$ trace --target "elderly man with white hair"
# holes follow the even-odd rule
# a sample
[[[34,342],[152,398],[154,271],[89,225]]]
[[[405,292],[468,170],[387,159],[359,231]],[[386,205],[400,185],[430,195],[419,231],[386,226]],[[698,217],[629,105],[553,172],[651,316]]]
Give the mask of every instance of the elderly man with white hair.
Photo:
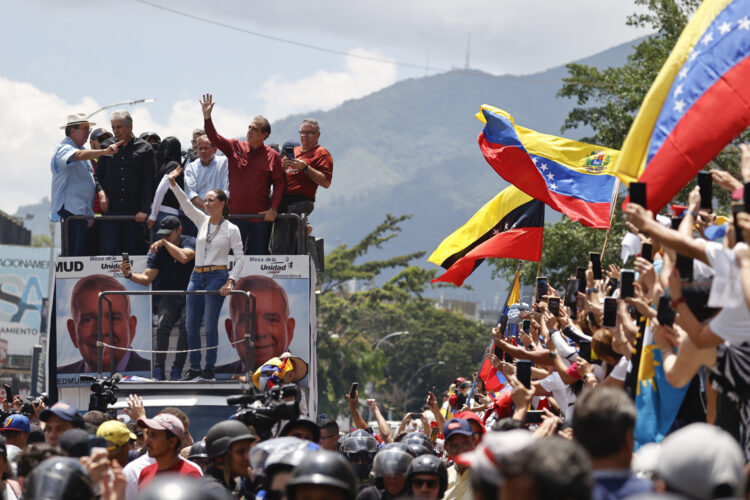
[[[105,255],[116,255],[122,252],[141,253],[146,249],[138,223],[144,223],[147,219],[154,192],[155,159],[153,149],[149,143],[134,136],[132,118],[126,110],[119,110],[112,113],[111,120],[113,134],[118,141],[124,141],[124,145],[112,156],[103,156],[99,159],[95,176],[109,200],[108,211],[102,211],[110,215],[128,215],[133,217],[133,221],[103,221],[101,229],[101,253]]]

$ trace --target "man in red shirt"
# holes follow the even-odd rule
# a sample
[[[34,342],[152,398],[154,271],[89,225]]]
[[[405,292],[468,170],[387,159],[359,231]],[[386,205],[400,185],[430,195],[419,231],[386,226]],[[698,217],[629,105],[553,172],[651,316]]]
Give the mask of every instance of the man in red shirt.
[[[146,429],[145,443],[148,455],[157,461],[144,468],[140,473],[138,481],[138,488],[141,489],[152,481],[156,475],[167,473],[192,476],[196,478],[202,477],[202,471],[197,467],[182,459],[179,455],[185,431],[181,422],[174,414],[160,413],[156,417],[149,419],[142,417],[137,421],[139,427]]]
[[[206,133],[212,144],[222,151],[228,160],[228,173],[230,197],[229,204],[231,214],[264,214],[264,220],[230,219],[241,231],[245,253],[252,255],[268,255],[271,229],[271,223],[275,220],[285,187],[285,179],[281,164],[279,153],[264,144],[265,139],[271,134],[271,126],[267,119],[261,116],[255,117],[248,127],[247,141],[224,138],[218,134],[211,119],[211,115],[214,105],[211,94],[205,94],[201,101]]]
[[[294,147],[293,156],[289,145],[285,144],[281,152],[284,156],[282,163],[286,177],[286,188],[280,207],[280,213],[309,214],[313,211],[316,193],[318,186],[328,188],[331,184],[333,165],[332,157],[328,151],[318,144],[320,133],[320,126],[316,120],[309,118],[303,120],[299,130],[301,146]],[[274,236],[271,247],[273,254],[296,254],[296,224],[290,221],[279,219],[274,226]]]

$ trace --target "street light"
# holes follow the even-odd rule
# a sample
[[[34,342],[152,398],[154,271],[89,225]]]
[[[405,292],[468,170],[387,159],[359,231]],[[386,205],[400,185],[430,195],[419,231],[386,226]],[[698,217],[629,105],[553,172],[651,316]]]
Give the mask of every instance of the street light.
[[[410,334],[410,332],[408,331],[396,331],[398,332],[393,332],[389,334],[388,334],[380,339],[376,343],[373,348],[373,352],[377,351],[377,350],[381,343],[385,341],[390,338],[397,336],[406,335]]]
[[[133,105],[141,103],[150,103],[156,100],[153,98],[147,98],[143,99],[137,99],[121,102],[110,104],[100,108],[93,112],[89,114],[86,118],[87,120],[96,114],[106,109],[118,106],[129,105]]]
[[[405,399],[403,411],[406,412],[408,404],[410,398],[409,397],[411,393],[411,386],[412,382],[417,374],[425,368],[435,365],[443,365],[446,363],[443,361],[432,361],[434,362],[427,363],[423,365],[414,372],[406,384]]]

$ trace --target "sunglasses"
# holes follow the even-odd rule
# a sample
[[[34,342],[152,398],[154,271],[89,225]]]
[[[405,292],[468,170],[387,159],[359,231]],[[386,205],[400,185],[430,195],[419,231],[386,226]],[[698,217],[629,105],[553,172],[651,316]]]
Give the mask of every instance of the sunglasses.
[[[425,479],[413,478],[411,482],[413,488],[417,488],[417,489],[421,488],[425,486],[429,489],[436,489],[439,485],[439,479]]]

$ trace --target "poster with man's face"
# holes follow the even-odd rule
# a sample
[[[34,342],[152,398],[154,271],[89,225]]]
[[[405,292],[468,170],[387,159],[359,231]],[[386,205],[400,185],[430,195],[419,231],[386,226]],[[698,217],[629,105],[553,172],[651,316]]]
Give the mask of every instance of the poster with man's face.
[[[99,293],[105,291],[142,291],[148,289],[123,278],[119,268],[120,257],[111,256],[65,257],[58,259],[56,267],[56,305],[57,377],[58,386],[80,385],[79,374],[92,374],[97,371],[99,319],[98,302]],[[101,327],[103,342],[123,348],[151,350],[151,301],[149,296],[107,295],[102,304]],[[102,371],[109,374],[112,355],[115,361],[115,371],[124,375],[151,376],[151,354],[125,350],[104,348],[102,358]],[[132,256],[133,268],[144,268],[146,256]]]
[[[256,369],[270,359],[288,352],[309,364],[311,359],[311,348],[310,305],[310,262],[308,256],[244,256],[243,268],[234,289],[252,292],[256,299],[257,328],[253,363]],[[215,371],[218,379],[224,379],[246,371],[246,349],[243,341],[246,328],[248,328],[246,302],[243,297],[234,296],[225,301],[219,319],[219,344],[230,344],[219,349]]]

